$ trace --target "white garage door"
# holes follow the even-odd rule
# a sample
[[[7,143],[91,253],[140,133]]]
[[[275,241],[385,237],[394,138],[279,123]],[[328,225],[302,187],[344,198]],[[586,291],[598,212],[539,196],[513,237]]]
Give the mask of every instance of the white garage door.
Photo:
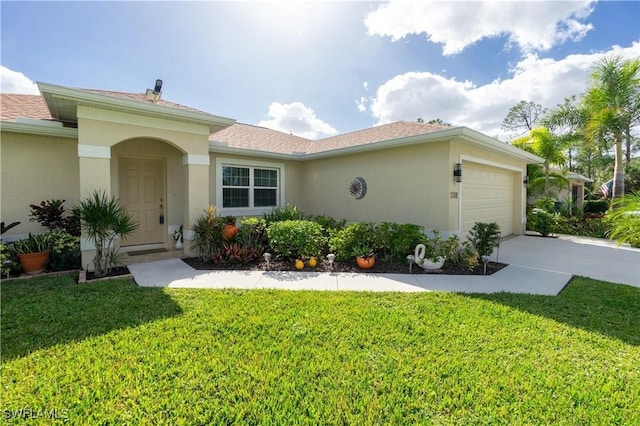
[[[513,232],[513,206],[514,201],[513,180],[513,172],[507,170],[466,162],[463,165],[462,200],[462,229],[463,235],[471,229],[475,222],[497,222],[504,237]]]

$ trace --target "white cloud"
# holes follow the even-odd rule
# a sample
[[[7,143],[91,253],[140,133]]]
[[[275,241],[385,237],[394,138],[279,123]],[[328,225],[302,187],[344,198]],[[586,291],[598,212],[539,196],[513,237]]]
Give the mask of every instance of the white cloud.
[[[533,101],[549,108],[554,107],[568,97],[582,93],[589,86],[589,77],[593,64],[606,55],[616,54],[626,58],[640,58],[640,40],[625,48],[616,45],[606,52],[590,54],[572,55],[560,60],[541,58],[534,54],[528,55],[513,67],[510,79],[498,80],[482,86],[476,86],[469,82],[459,82],[454,79],[427,72],[411,72],[395,76],[383,84],[377,89],[375,97],[370,101],[370,110],[378,125],[400,120],[415,120],[420,117],[427,121],[431,119],[439,118],[454,125],[463,125],[493,136],[509,139],[500,126],[509,109],[521,100]]]
[[[311,139],[337,134],[337,130],[327,123],[316,117],[315,112],[310,108],[299,102],[294,102],[287,104],[283,104],[276,102],[271,102],[268,113],[269,119],[260,121],[257,125],[280,131]]]
[[[504,2],[456,1],[439,2],[423,1],[402,1],[392,0],[367,15],[364,21],[370,35],[390,36],[394,42],[408,35],[424,33],[429,40],[443,45],[443,55],[450,55],[459,53],[466,47],[484,38],[490,38],[506,35],[509,39],[509,44],[517,44],[524,52],[545,51],[568,40],[580,40],[593,28],[591,24],[580,23],[592,12],[591,1],[586,0],[557,2],[519,1]]]
[[[365,91],[368,91],[369,87],[369,83],[366,81],[363,82],[363,87]]]
[[[363,96],[364,97],[360,97],[360,99],[356,100],[356,104],[359,112],[365,112],[367,109],[366,105],[368,101],[368,99],[367,98]]]
[[[35,83],[23,74],[23,73],[11,70],[1,65],[0,66],[0,93],[32,94],[37,95],[39,91]]]

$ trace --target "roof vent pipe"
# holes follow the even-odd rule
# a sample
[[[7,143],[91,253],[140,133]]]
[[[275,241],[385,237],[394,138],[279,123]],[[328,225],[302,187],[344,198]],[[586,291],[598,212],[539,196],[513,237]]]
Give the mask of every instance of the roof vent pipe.
[[[161,92],[162,87],[163,83],[164,82],[160,79],[157,79],[155,85],[154,92]]]

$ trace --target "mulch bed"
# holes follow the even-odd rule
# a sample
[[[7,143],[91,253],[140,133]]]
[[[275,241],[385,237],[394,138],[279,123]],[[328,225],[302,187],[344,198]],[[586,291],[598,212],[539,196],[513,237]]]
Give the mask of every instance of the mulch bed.
[[[112,268],[109,274],[104,275],[100,277],[96,277],[94,272],[89,270],[86,274],[86,280],[89,281],[94,280],[99,278],[116,277],[130,274],[129,270],[127,266],[119,266],[121,267],[116,267]]]
[[[209,259],[205,261],[198,257],[181,259],[196,270],[232,270],[255,271],[296,271],[293,261],[272,260],[267,268],[266,262],[262,261],[249,264],[237,264],[215,263]],[[311,268],[306,265],[303,271],[310,272],[330,272],[353,273],[396,273],[409,274],[409,265],[406,263],[399,263],[383,262],[377,259],[373,268],[368,270],[360,269],[354,262],[335,262],[332,269],[330,265],[326,260],[320,262],[316,268]],[[443,268],[439,270],[434,270],[426,271],[414,264],[411,269],[412,274],[457,275],[483,275],[483,266],[481,265],[470,271],[463,268]],[[487,263],[487,275],[490,275],[498,271],[507,266],[506,264],[493,262]]]

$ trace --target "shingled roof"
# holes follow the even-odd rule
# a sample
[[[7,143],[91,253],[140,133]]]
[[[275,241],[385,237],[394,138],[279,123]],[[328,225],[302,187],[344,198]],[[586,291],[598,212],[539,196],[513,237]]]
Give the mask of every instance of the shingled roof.
[[[183,105],[161,99],[154,101],[148,99],[144,93],[136,93],[112,91],[92,89],[78,89],[83,91],[100,95],[108,96],[140,102],[142,103],[158,105],[187,111],[208,114],[209,113]]]
[[[54,120],[51,115],[43,98],[39,95],[7,94],[2,93],[0,96],[0,119],[3,121],[16,121],[17,117],[45,120]]]
[[[320,153],[409,137],[428,134],[452,128],[448,126],[408,121],[400,121],[378,126],[317,140],[312,140],[263,127],[239,123],[234,124],[210,135],[209,140],[213,148],[217,147],[262,152],[285,155],[304,155]],[[1,119],[5,121],[14,121],[18,117],[47,120],[53,119],[48,110],[46,104],[40,95],[0,94],[2,100],[0,112]],[[141,93],[133,93],[86,89],[79,89],[87,92],[145,103],[152,103]],[[160,99],[156,104],[187,111],[202,112],[198,110]]]

